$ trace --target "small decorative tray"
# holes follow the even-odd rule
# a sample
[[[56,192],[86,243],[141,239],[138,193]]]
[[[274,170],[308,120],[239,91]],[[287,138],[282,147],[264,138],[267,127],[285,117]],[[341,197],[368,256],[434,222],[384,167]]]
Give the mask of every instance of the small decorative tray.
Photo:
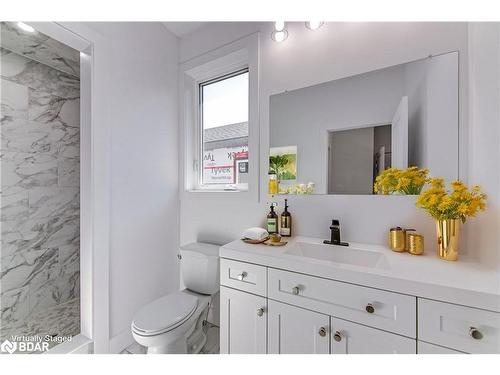
[[[242,238],[242,241],[249,244],[261,244],[269,240],[271,238],[268,236],[260,240],[255,240],[246,238]]]
[[[264,242],[264,245],[273,246],[285,246],[287,243],[287,241],[274,242],[270,240],[266,240],[268,241]]]
[[[285,241],[275,242],[271,241],[270,237],[269,236],[261,240],[256,240],[244,238],[240,239],[244,242],[250,244],[262,244],[270,246],[283,246],[287,244],[287,242]]]

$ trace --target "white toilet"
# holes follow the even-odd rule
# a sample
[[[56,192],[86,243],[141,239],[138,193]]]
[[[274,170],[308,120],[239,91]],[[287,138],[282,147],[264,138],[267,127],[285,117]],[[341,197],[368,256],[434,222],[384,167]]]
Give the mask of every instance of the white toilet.
[[[135,315],[131,327],[133,336],[136,342],[146,347],[148,353],[199,353],[206,341],[206,336],[202,328],[203,322],[207,318],[209,306],[212,296],[219,291],[219,246],[205,243],[193,243],[180,247],[180,254],[182,278],[186,289],[162,297],[141,308]]]

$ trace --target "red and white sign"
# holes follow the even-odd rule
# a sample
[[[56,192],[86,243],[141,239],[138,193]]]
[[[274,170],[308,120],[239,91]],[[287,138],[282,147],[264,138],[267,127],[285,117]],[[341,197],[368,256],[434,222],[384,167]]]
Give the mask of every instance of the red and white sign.
[[[208,151],[205,151],[203,157],[203,184],[236,184],[240,182],[235,179],[237,175],[236,170],[237,165],[248,160],[248,146],[239,146],[241,147],[229,148],[221,148]],[[244,168],[240,168],[238,175],[241,173],[247,173],[247,171],[243,171]]]

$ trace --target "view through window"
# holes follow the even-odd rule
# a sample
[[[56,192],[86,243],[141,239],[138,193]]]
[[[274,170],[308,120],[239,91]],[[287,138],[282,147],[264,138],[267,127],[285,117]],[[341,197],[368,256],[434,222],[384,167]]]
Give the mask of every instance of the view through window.
[[[242,189],[248,188],[248,116],[249,94],[249,77],[248,68],[204,83],[200,84],[202,146],[202,170],[200,178],[202,185],[208,185],[224,187],[233,186]]]

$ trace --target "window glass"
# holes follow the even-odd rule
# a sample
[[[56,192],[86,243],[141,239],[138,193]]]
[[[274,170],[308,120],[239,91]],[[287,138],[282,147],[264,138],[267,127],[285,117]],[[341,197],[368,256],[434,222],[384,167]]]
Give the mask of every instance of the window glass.
[[[234,185],[240,188],[248,187],[248,111],[249,97],[248,70],[244,70],[200,84],[202,148],[202,169],[200,178],[202,185],[208,185],[221,186]]]

